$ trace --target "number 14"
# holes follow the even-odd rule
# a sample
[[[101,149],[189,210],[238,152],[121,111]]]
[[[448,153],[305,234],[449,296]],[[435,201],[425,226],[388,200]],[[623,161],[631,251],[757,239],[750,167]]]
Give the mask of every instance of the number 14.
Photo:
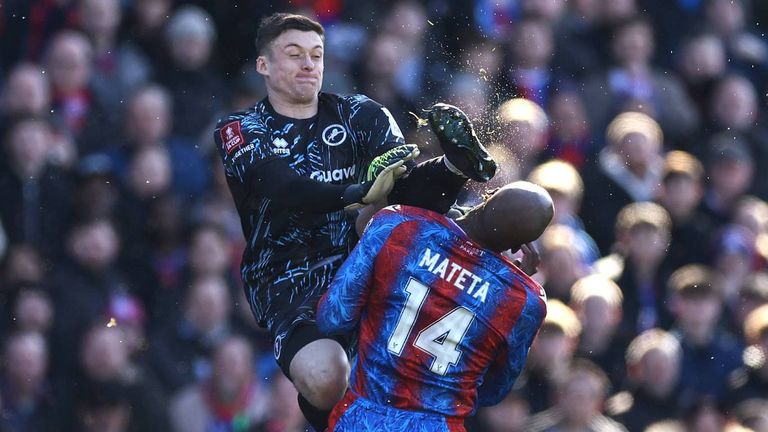
[[[456,348],[465,335],[468,328],[474,318],[475,314],[460,305],[421,330],[414,341],[413,345],[434,357],[434,361],[430,367],[430,371],[439,375],[445,375],[449,366],[456,365],[461,355],[461,351]],[[401,312],[395,329],[388,342],[388,351],[397,356],[401,355],[406,341],[411,333],[416,320],[431,288],[411,277],[404,289],[408,295],[405,306]]]

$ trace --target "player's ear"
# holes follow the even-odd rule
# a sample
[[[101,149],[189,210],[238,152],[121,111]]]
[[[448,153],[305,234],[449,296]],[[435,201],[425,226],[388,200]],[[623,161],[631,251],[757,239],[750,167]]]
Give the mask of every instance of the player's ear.
[[[262,55],[256,58],[256,70],[259,74],[264,75],[268,75],[268,60],[266,56]]]

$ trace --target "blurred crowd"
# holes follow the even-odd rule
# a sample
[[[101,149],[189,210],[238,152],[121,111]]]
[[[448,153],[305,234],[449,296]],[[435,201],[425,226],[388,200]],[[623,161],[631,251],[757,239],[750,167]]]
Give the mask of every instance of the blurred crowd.
[[[281,1],[147,0],[1,0],[0,5],[0,225],[0,432],[67,431],[289,432],[306,430],[292,385],[275,366],[268,337],[256,326],[240,284],[238,267],[244,240],[211,135],[217,117],[252,105],[265,95],[255,68],[254,38],[259,18],[276,11],[297,11],[318,19],[326,26],[325,92],[365,94],[388,107],[411,143],[420,144],[424,158],[440,153],[435,138],[415,120],[423,108],[439,101],[457,104],[468,113],[501,167],[492,183],[467,187],[460,204],[476,204],[486,190],[513,180],[528,179],[544,186],[555,199],[556,221],[540,239],[541,267],[536,276],[548,293],[548,315],[514,391],[498,406],[480,410],[468,423],[469,431],[768,431],[768,42],[762,29],[768,22],[768,2],[757,0],[285,0]]]

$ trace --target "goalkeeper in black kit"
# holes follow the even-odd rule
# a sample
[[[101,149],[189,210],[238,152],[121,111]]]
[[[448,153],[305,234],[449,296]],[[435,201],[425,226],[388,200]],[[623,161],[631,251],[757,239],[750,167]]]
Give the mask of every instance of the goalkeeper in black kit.
[[[316,305],[357,240],[355,228],[356,209],[366,206],[399,203],[446,213],[467,180],[486,181],[495,175],[496,165],[477,138],[468,119],[459,109],[441,103],[430,108],[429,123],[438,137],[445,155],[413,166],[419,148],[407,143],[388,109],[363,95],[343,96],[320,92],[323,75],[324,28],[318,23],[301,15],[275,14],[263,19],[256,40],[258,56],[256,68],[266,81],[267,97],[250,110],[234,113],[219,120],[214,135],[247,242],[241,268],[247,299],[260,326],[267,328],[274,343],[274,355],[278,365],[299,391],[299,403],[310,424],[323,431],[329,411],[345,392],[349,373],[348,341],[321,335],[315,323]]]

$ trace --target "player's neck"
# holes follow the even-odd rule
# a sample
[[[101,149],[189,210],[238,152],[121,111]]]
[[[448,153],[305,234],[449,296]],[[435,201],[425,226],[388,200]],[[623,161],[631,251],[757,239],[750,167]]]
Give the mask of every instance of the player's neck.
[[[299,103],[287,100],[274,93],[268,93],[268,99],[275,112],[283,116],[295,119],[306,119],[314,117],[318,111],[318,100],[317,96],[311,101],[304,103]]]
[[[481,223],[478,212],[477,213],[474,209],[465,215],[455,220],[455,222],[464,232],[468,237],[476,243],[485,248],[487,247],[487,243],[483,237],[484,231],[481,227]]]

